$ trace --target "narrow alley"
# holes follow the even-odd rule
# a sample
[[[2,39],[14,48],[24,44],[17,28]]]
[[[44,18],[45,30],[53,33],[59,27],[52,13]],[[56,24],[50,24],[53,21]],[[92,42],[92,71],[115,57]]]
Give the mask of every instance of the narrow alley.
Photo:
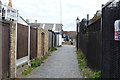
[[[86,78],[96,80],[104,79],[108,78],[120,78],[120,0],[92,0],[94,1],[88,0],[28,0],[30,1],[24,0],[0,0],[0,80],[13,79],[18,80],[30,79],[35,78],[33,79],[56,78],[73,78],[82,79]]]
[[[51,56],[49,56],[47,60],[45,60],[43,64],[39,67],[33,70],[28,76],[30,78],[82,78],[82,76],[80,76],[80,74],[77,60],[76,51],[75,47],[70,45],[64,45],[60,48],[58,48],[58,50],[52,53]]]

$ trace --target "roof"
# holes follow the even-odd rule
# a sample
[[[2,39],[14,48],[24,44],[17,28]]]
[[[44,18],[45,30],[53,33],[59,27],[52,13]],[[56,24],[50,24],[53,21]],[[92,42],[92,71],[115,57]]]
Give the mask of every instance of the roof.
[[[56,32],[61,31],[62,31],[62,24],[52,23],[30,23],[31,27],[40,27],[46,30],[51,30]]]
[[[75,37],[76,35],[76,31],[69,31],[68,35],[71,37]]]
[[[55,31],[62,31],[62,24],[56,24]]]
[[[44,29],[47,30],[53,30],[54,24],[49,23],[45,23]]]
[[[27,23],[19,14],[18,17],[18,23],[28,26],[30,24],[28,23]]]
[[[42,27],[44,25],[40,23],[30,23],[30,26],[33,27]]]
[[[61,32],[64,34],[68,34],[70,32],[66,31]]]

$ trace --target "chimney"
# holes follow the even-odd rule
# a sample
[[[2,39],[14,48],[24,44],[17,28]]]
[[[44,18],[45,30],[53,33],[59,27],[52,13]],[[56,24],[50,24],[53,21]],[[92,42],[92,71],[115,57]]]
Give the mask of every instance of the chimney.
[[[0,1],[0,5],[2,5],[2,4],[1,0]]]
[[[9,0],[8,6],[11,7],[12,7],[12,2],[13,1]]]

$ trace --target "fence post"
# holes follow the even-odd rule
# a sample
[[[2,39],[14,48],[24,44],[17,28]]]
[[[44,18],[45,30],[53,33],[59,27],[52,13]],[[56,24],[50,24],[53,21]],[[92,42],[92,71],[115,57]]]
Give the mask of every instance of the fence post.
[[[0,80],[2,79],[2,25],[0,21]]]
[[[79,30],[79,20],[80,22],[79,17],[77,17],[76,22],[77,34],[76,39],[76,43],[77,51],[79,47],[79,42],[78,44],[79,40],[78,42],[79,38],[78,40],[79,36],[78,38],[79,34],[78,36]]]
[[[1,29],[0,34],[0,80],[2,79],[2,23],[0,21],[0,31]],[[0,13],[0,19],[2,19],[2,15]],[[1,11],[2,14],[2,9],[0,9]],[[0,6],[1,7],[2,7],[1,3]]]
[[[30,67],[30,23],[28,26],[28,64]]]
[[[16,45],[15,48],[15,76],[16,78],[17,70],[17,65],[16,67],[17,59],[17,31],[18,27],[17,29],[18,24],[17,26],[18,22],[18,9],[16,12],[17,21],[16,19],[16,32],[15,45]]]

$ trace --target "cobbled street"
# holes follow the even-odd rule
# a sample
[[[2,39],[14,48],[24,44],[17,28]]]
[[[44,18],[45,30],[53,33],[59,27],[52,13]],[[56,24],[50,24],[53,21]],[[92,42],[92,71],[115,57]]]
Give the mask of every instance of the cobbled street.
[[[80,73],[78,65],[76,51],[75,46],[68,45],[64,45],[60,48],[58,48],[58,50],[52,53],[51,56],[47,57],[49,58],[45,60],[43,64],[39,67],[35,69],[28,75],[30,79],[31,78],[82,78],[82,76],[80,76]]]

